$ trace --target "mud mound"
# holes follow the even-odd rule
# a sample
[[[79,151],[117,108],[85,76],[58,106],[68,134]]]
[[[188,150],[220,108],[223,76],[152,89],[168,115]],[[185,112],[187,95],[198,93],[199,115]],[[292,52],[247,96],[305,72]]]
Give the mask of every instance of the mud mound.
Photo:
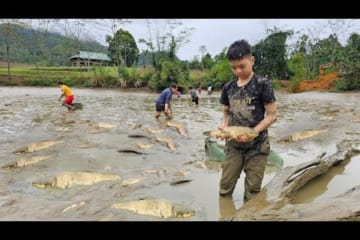
[[[337,79],[339,79],[339,72],[333,72],[328,74],[327,74],[324,76],[320,77],[320,79],[318,80],[305,80],[299,83],[300,84],[296,87],[295,92],[297,93],[305,91],[320,90],[327,90],[331,88],[332,86],[332,82]]]

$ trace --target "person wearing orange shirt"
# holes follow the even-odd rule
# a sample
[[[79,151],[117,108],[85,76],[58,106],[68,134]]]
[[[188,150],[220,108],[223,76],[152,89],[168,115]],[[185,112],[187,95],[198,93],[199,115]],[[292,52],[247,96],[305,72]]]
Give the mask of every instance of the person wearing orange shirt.
[[[63,102],[62,101],[62,105],[68,108],[68,110],[72,110],[73,111],[75,110],[75,106],[72,105],[73,99],[74,101],[74,96],[72,90],[62,82],[60,81],[58,84],[62,92],[61,96],[59,97],[58,101],[61,101],[61,98],[65,96],[65,98]]]

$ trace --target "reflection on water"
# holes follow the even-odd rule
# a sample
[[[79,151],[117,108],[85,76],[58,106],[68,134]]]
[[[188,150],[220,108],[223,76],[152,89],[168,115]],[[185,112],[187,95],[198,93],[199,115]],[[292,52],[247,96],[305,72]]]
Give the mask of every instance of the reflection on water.
[[[352,177],[348,175],[352,172],[354,173],[360,171],[360,166],[359,162],[360,156],[355,156],[345,160],[338,165],[334,167],[326,173],[315,178],[308,183],[305,187],[300,189],[295,197],[293,202],[294,204],[312,202],[310,201],[325,199],[323,198],[335,197],[343,192],[338,189],[344,189],[344,191],[353,187],[357,184],[352,181]],[[346,170],[346,174],[344,173]]]
[[[210,98],[200,94],[199,106],[195,106],[187,95],[173,99],[172,106],[175,120],[182,123],[189,137],[182,136],[175,127],[167,127],[164,117],[157,121],[154,117],[154,104],[157,94],[98,89],[74,89],[75,101],[83,103],[83,110],[72,112],[66,110],[57,100],[61,90],[57,88],[41,88],[1,87],[0,94],[3,100],[0,106],[0,162],[1,166],[24,157],[50,155],[50,158],[23,168],[10,170],[0,169],[0,220],[102,220],[115,221],[138,220],[159,220],[152,217],[140,216],[126,211],[109,208],[114,202],[147,198],[165,198],[175,202],[189,202],[196,208],[196,216],[180,221],[213,220],[222,220],[237,208],[241,207],[243,196],[243,174],[241,175],[231,201],[223,201],[219,199],[218,192],[220,169],[214,164],[205,164],[204,131],[216,129],[222,117],[222,108],[218,101],[219,93],[214,93]],[[360,124],[350,121],[360,114],[357,109],[360,101],[356,93],[309,93],[293,94],[277,93],[279,118],[269,131],[272,147],[284,160],[284,167],[313,160],[324,151],[329,154],[335,150],[336,143],[343,139],[357,141]],[[342,193],[359,181],[359,166],[353,158],[348,163],[333,169],[328,175],[322,176],[315,180],[323,184],[310,183],[298,193],[297,203],[311,201],[316,198],[333,196]],[[142,179],[132,185],[123,185],[121,181],[112,181],[67,189],[36,189],[31,183],[59,174],[65,171],[81,171],[120,175],[121,179]],[[328,128],[330,131],[307,140],[282,144],[275,141],[299,130]],[[61,144],[20,156],[13,153],[14,149],[45,140],[64,140]],[[173,152],[166,143],[155,141],[156,136],[172,140],[177,151]],[[191,178],[191,182],[173,186],[168,183],[180,177]],[[276,173],[264,175],[263,185],[267,184]],[[131,151],[118,152],[119,149],[138,150],[145,154],[131,154]],[[153,146],[139,149],[139,143]],[[145,136],[141,138],[128,137],[137,134]],[[152,133],[147,129],[157,129],[161,131]]]
[[[329,171],[328,172],[313,179],[307,184],[305,188],[300,189],[296,196],[296,197],[293,202],[294,204],[299,203],[305,203],[313,201],[316,198],[320,196],[328,190],[328,187],[327,187],[329,183],[335,176],[340,175],[344,172],[345,168],[345,166],[349,161],[350,160],[346,160],[339,165],[334,167]]]

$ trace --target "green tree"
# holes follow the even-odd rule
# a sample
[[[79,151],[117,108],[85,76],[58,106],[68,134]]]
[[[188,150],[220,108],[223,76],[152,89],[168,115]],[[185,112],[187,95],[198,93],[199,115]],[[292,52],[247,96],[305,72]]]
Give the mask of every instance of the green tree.
[[[299,38],[295,44],[295,46],[294,51],[290,54],[292,55],[296,55],[298,53],[302,54],[304,57],[308,52],[308,48],[307,50],[309,38],[306,34],[302,34]]]
[[[211,55],[208,53],[204,55],[201,60],[203,68],[208,70],[211,69],[214,64],[214,60],[213,62]]]
[[[299,52],[293,56],[292,57],[288,62],[288,66],[293,75],[290,80],[291,80],[290,90],[293,91],[295,90],[297,86],[301,81],[305,79],[306,75],[306,67],[303,55],[303,54]]]
[[[219,54],[215,55],[214,59],[214,63],[216,64],[222,62],[222,61],[227,59],[226,53],[227,51],[227,47],[223,48],[221,52]]]
[[[181,86],[186,87],[187,82],[189,79],[189,73],[186,64],[181,63],[176,56],[177,51],[184,45],[189,42],[189,37],[194,28],[182,27],[183,23],[181,21],[173,20],[169,20],[161,30],[158,27],[157,22],[153,22],[147,21],[149,36],[147,39],[139,39],[139,43],[145,44],[145,46],[149,51],[149,53],[152,57],[152,62],[155,72],[149,83],[150,88],[156,90],[160,90],[170,86],[170,84],[176,82]],[[170,65],[174,70],[168,70]]]
[[[198,56],[194,56],[192,60],[191,60],[189,64],[189,68],[192,69],[200,70],[202,69],[202,65],[200,61],[199,62],[199,58]]]
[[[341,59],[340,70],[342,73],[345,81],[341,82],[339,81],[336,83],[338,88],[342,90],[349,90],[360,89],[360,35],[357,33],[352,33],[348,39],[346,45],[343,50],[341,54]]]
[[[213,66],[210,72],[210,77],[216,79],[214,86],[217,89],[222,87],[224,83],[225,83],[234,78],[234,75],[227,59],[224,59],[222,60]]]
[[[316,54],[317,56],[315,63],[316,69],[319,65],[324,64],[331,63],[335,65],[338,60],[339,55],[339,51],[340,53],[342,47],[338,40],[337,36],[332,34],[327,38],[319,41],[314,45],[314,46],[312,54]]]
[[[286,43],[287,37],[294,33],[291,31],[281,31],[276,28],[273,30],[268,30],[269,34],[265,39],[261,41],[257,44],[253,46],[252,50],[256,60],[255,63],[254,68],[257,73],[264,76],[267,76],[272,79],[283,79],[290,74],[287,65],[287,58],[286,53],[287,47]]]
[[[118,66],[122,65],[128,67],[133,65],[136,64],[138,58],[139,52],[139,50],[135,41],[133,37],[128,31],[121,29],[119,29],[115,34],[113,38],[107,38],[108,43],[109,41],[109,46],[108,51],[110,54],[114,63]]]

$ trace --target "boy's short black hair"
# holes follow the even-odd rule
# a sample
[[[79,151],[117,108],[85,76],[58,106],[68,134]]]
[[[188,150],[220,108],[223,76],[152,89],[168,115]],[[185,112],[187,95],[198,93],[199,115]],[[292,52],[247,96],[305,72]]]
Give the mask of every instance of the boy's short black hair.
[[[177,85],[175,84],[171,84],[171,88],[177,88]]]
[[[228,60],[237,60],[251,55],[251,48],[249,44],[246,40],[238,40],[231,44],[227,52],[227,56]]]
[[[58,85],[64,85],[62,81],[60,81],[59,80]]]

